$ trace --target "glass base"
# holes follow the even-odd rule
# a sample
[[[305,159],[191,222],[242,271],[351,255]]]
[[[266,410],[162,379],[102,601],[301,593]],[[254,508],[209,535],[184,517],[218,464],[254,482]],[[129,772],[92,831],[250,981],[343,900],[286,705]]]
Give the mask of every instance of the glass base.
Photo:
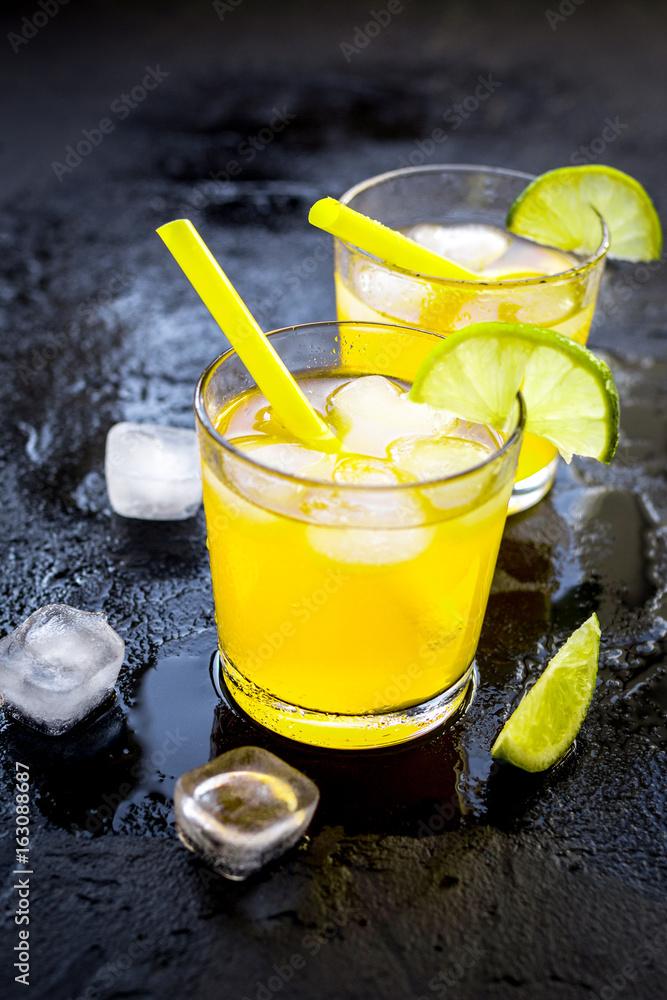
[[[559,457],[555,457],[544,467],[532,475],[520,481],[515,483],[508,507],[508,516],[525,510],[539,502],[546,494],[552,486],[555,476]]]
[[[289,704],[273,697],[242,675],[223,653],[218,658],[218,665],[213,667],[214,678],[221,694],[223,688],[243,711],[254,721],[284,737],[300,742],[325,748],[358,750],[387,747],[418,738],[439,726],[455,714],[465,712],[472,701],[478,683],[478,673],[474,660],[459,680],[450,688],[431,699],[416,706],[389,712],[364,715],[347,715],[313,711]]]

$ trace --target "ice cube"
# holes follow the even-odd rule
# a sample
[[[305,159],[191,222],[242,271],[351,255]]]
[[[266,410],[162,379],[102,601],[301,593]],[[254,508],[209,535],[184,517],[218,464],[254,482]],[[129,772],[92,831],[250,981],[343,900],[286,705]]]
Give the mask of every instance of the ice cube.
[[[490,457],[491,451],[481,443],[467,439],[451,437],[434,438],[415,436],[400,438],[391,446],[389,454],[396,467],[420,482],[455,476],[477,466]]]
[[[311,503],[304,501],[303,508],[310,522],[306,529],[306,537],[311,547],[325,558],[351,566],[388,566],[415,558],[428,548],[435,533],[435,528],[424,524],[426,510],[420,498],[409,489],[362,489],[348,490],[340,489],[326,496],[319,496]],[[398,473],[386,463],[380,463],[375,460],[354,458],[347,467],[347,483],[354,483],[353,473],[368,478],[370,470],[362,464],[374,462],[382,468],[382,482],[376,482],[377,486],[390,486],[400,482]],[[393,476],[393,482],[386,482],[386,475]],[[336,469],[347,464],[344,458]]]
[[[175,790],[175,814],[180,839],[188,849],[198,854],[219,873],[233,880],[242,880],[292,847],[300,838],[311,821],[319,800],[319,790],[310,779],[266,750],[254,747],[242,747],[226,752],[207,764],[183,775],[178,779]]]
[[[344,563],[348,566],[366,567],[371,566],[386,567],[416,558],[427,549],[433,539],[436,530],[435,526],[422,526],[390,529],[331,526],[321,526],[309,524],[306,530],[307,539],[312,548],[321,555],[337,563]]]
[[[324,453],[295,442],[277,441],[266,435],[255,435],[234,439],[229,442],[239,450],[249,455],[252,459],[269,468],[289,475],[317,479],[321,478],[330,481],[334,461],[332,457]]]
[[[300,482],[275,475],[276,471],[292,476],[331,482],[331,475],[335,461],[334,457],[293,442],[276,442],[269,436],[256,435],[232,440],[233,445],[266,468],[259,468],[230,455],[224,456],[223,465],[226,478],[236,492],[263,510],[297,516],[300,503],[307,490]]]
[[[196,433],[192,430],[157,425],[122,422],[112,426],[107,435],[105,467],[107,488],[111,505],[115,512],[123,516],[148,520],[182,520],[196,513],[202,498],[201,478]]]
[[[59,735],[67,731],[96,708],[112,693],[124,656],[124,642],[108,624],[103,613],[82,611],[63,604],[51,604],[38,609],[15,630],[0,640],[0,690],[8,713],[36,729],[52,735]]]
[[[571,269],[577,262],[575,258],[557,249],[546,247],[532,241],[513,236],[509,247],[506,253],[485,268],[485,277],[500,278],[512,275],[546,275],[563,273]]]
[[[390,451],[391,458],[398,468],[421,482],[456,476],[471,470],[487,460],[492,455],[492,448],[482,443],[471,439],[455,438],[432,439],[421,437],[407,437],[394,443]],[[494,469],[488,468],[445,484],[421,488],[422,499],[439,509],[451,511],[478,503],[483,492],[492,486],[494,479]]]
[[[365,456],[343,455],[336,463],[333,470],[333,481],[340,484],[366,486],[388,486],[397,485],[404,481],[395,468],[386,461]]]
[[[503,230],[493,226],[484,224],[460,224],[445,226],[434,224],[421,224],[412,227],[404,233],[408,237],[441,256],[475,272],[480,273],[505,253],[511,244],[511,237]]]
[[[455,425],[457,418],[447,411],[434,409],[427,404],[412,402],[402,388],[382,376],[372,375],[353,379],[334,391],[329,398],[327,412],[343,442],[343,448],[349,452],[385,459],[390,444],[398,438],[410,433],[421,434],[442,434]]]
[[[378,321],[378,313],[388,322],[404,321],[418,324],[427,290],[411,277],[395,271],[387,271],[384,267],[373,264],[363,264],[354,268],[353,285],[357,293],[352,295],[343,281],[338,281],[337,294],[339,313],[354,316],[355,320]]]

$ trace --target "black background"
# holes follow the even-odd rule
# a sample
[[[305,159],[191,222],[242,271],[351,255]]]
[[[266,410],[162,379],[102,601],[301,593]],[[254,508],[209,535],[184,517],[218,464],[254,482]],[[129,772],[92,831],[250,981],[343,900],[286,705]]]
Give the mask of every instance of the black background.
[[[334,309],[329,243],[305,222],[311,201],[406,162],[480,162],[537,173],[583,159],[615,165],[641,180],[665,215],[665,6],[655,3],[406,3],[377,34],[364,28],[386,3],[236,3],[106,3],[71,0],[24,44],[11,40],[40,9],[37,3],[2,4],[0,128],[0,370],[1,570],[0,627],[4,635],[41,604],[58,601],[105,612],[127,642],[117,710],[95,726],[61,740],[42,740],[9,720],[2,720],[2,971],[8,996],[114,998],[420,998],[661,999],[665,989],[665,585],[666,343],[663,269],[612,262],[607,270],[590,342],[614,367],[623,401],[621,445],[611,470],[583,460],[561,468],[551,497],[508,523],[479,652],[481,687],[468,714],[450,729],[400,751],[350,756],[314,752],[260,732],[217,699],[207,671],[215,643],[203,513],[183,523],[147,524],[117,518],[108,508],[103,477],[104,438],[110,425],[121,418],[192,426],[191,395],[199,371],[223,346],[219,333],[153,232],[160,223],[186,214],[193,219],[265,328],[333,317]],[[246,742],[270,748],[317,780],[323,796],[307,842],[245,884],[212,877],[176,840],[171,805],[174,777],[223,750]],[[598,689],[574,751],[553,773],[532,777],[493,767],[488,748],[507,714],[562,640],[594,609],[601,616],[603,643]],[[29,763],[32,783],[31,986],[14,983],[14,761]],[[140,84],[150,66],[168,76],[124,117],[110,109],[120,96]],[[53,167],[106,117],[115,128],[67,172]],[[252,159],[238,150],[270,122],[276,107],[295,117]],[[492,95],[456,122],[481,77],[495,81]],[[227,185],[209,179],[241,155],[242,171]],[[429,138],[438,127],[447,137],[435,146]]]

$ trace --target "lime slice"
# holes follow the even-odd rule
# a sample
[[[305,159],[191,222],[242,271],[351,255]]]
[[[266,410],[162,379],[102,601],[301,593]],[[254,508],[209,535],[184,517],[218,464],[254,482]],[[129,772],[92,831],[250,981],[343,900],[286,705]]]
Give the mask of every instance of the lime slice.
[[[434,348],[421,364],[410,393],[410,399],[451,411],[466,420],[489,425],[499,430],[505,428],[517,392],[520,388],[527,408],[525,431],[553,442],[568,463],[574,454],[590,457],[609,463],[614,453],[618,437],[619,411],[618,395],[610,369],[589,350],[559,333],[536,325],[493,322],[477,324],[455,331]]]
[[[569,638],[550,662],[536,683],[525,695],[502,729],[491,750],[492,757],[503,759],[524,770],[534,772],[544,770],[557,762],[571,745],[580,729],[591,701],[596,681],[599,650],[600,630],[596,614],[592,614]]]
[[[511,232],[531,238],[541,243],[568,251],[592,254],[601,243],[600,215],[606,222],[610,236],[609,257],[631,261],[646,261],[659,258],[662,250],[662,230],[656,211],[645,189],[629,175],[611,167],[599,165],[584,165],[557,169],[546,173],[535,179],[514,202],[508,214],[507,227]]]

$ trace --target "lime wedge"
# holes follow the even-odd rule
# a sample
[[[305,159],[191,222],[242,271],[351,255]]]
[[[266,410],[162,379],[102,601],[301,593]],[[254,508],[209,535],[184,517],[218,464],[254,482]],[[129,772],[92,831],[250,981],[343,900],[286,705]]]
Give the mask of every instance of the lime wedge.
[[[491,750],[492,757],[503,759],[524,770],[533,772],[545,770],[561,758],[574,740],[581,727],[591,701],[595,685],[599,652],[600,630],[596,614],[592,614],[569,638],[550,662],[536,683],[525,695],[502,729]]]
[[[527,411],[525,431],[553,442],[568,463],[573,454],[590,457],[609,463],[614,453],[618,437],[619,413],[618,395],[610,369],[588,349],[553,330],[533,325],[494,322],[477,324],[455,331],[434,348],[421,364],[410,393],[411,399],[453,412],[463,419],[489,425],[499,430],[504,430],[518,390],[522,391]]]
[[[601,243],[600,216],[605,220],[610,236],[609,257],[631,261],[646,261],[659,258],[662,250],[662,230],[656,211],[645,189],[630,176],[616,169],[601,165],[584,165],[557,169],[546,173],[535,179],[513,203],[507,218],[507,228],[514,233],[532,238],[538,242],[568,251],[591,255]]]

